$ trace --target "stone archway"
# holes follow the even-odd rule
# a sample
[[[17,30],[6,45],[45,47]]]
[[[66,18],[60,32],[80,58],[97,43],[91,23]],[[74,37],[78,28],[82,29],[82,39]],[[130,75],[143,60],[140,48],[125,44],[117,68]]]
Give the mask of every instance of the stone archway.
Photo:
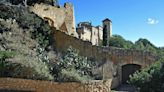
[[[127,80],[129,80],[129,76],[138,70],[142,69],[141,68],[141,65],[133,64],[125,64],[127,65],[123,65],[122,68],[122,83],[125,84],[127,83]]]

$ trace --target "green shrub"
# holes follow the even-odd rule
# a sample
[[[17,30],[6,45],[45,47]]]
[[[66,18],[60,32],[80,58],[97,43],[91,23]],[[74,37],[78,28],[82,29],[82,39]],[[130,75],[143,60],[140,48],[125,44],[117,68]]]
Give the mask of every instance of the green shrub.
[[[140,92],[164,92],[164,59],[161,59],[161,60],[152,65],[148,68],[141,70],[141,72],[137,72],[135,73],[131,76],[130,77],[129,83],[135,86],[139,89]]]
[[[16,19],[20,26],[21,27],[25,28],[30,29],[31,36],[32,38],[37,40],[40,45],[45,48],[50,45],[51,33],[50,33],[51,31],[50,26],[42,19],[35,14],[33,13],[28,12],[30,11],[24,11],[23,14]]]
[[[89,61],[86,57],[79,56],[78,51],[74,49],[71,46],[67,51],[63,58],[63,59],[58,62],[57,63],[54,68],[54,73],[57,81],[72,81],[83,82],[88,80],[91,79],[93,64],[94,66],[93,62]]]
[[[11,52],[8,51],[0,51],[0,76],[7,76],[8,75],[7,72],[7,68],[9,67],[10,63],[7,61],[5,60],[12,57],[17,53],[13,52],[9,51]]]
[[[10,51],[0,51],[0,59],[4,59],[3,58],[5,59],[10,58],[16,55],[16,52]]]
[[[1,9],[0,9],[1,15],[0,13],[0,18],[5,19],[11,19],[9,18],[16,20],[16,21],[19,25],[19,26],[25,30],[30,31],[31,35],[31,38],[36,39],[41,46],[45,48],[49,46],[50,45],[51,35],[51,29],[47,22],[46,22],[38,16],[35,14],[29,11],[27,7],[26,9],[25,7],[20,5],[18,6],[9,6],[2,4],[1,6],[0,4],[0,8],[3,8]]]
[[[89,81],[90,77],[85,75],[80,75],[78,71],[73,69],[71,70],[62,69],[60,76],[58,79],[63,81],[61,82],[77,82],[86,83],[84,82]]]
[[[20,55],[16,57],[22,60],[16,65],[18,66],[14,67],[13,72],[10,72],[10,74],[12,77],[23,78],[31,79],[40,80],[52,80],[54,79],[52,75],[50,70],[49,69],[49,68],[47,64],[43,62],[38,60],[37,58],[30,56],[24,56]]]
[[[130,41],[124,39],[122,36],[118,35],[113,35],[113,36],[109,38],[109,46],[121,48],[127,49],[131,49],[131,48],[134,44]]]

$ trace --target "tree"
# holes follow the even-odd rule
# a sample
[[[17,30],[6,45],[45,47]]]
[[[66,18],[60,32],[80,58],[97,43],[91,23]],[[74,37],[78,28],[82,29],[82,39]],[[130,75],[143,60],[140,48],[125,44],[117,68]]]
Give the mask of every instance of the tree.
[[[108,37],[107,26],[105,25],[103,29],[103,46],[108,46],[109,45],[108,40],[109,40]]]
[[[109,46],[111,46],[121,48],[130,49],[133,45],[134,44],[130,41],[125,40],[122,36],[118,35],[113,35],[113,36],[109,38]]]
[[[140,71],[140,72],[138,71],[132,75],[130,77],[129,83],[132,85],[136,86],[139,90],[139,92],[164,92],[164,59],[160,59],[160,60],[156,62],[149,67]]]
[[[157,52],[158,48],[149,41],[146,39],[140,38],[139,40],[135,42],[135,44],[132,48],[134,49],[147,51],[151,52],[155,54],[157,54]]]

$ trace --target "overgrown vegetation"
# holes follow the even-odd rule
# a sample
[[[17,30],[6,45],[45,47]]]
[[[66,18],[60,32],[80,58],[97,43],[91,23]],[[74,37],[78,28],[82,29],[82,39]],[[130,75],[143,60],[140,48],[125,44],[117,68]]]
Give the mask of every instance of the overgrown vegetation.
[[[9,52],[10,51],[18,53],[13,57],[8,60],[3,60],[3,66],[5,66],[1,72],[6,72],[1,75],[2,76],[6,76],[24,78],[32,79],[47,80],[54,80],[54,78],[51,72],[52,68],[50,62],[49,55],[47,50],[50,46],[51,34],[50,32],[51,30],[47,22],[46,22],[36,15],[32,13],[25,7],[21,5],[17,5],[5,4],[4,2],[0,4],[0,13],[1,11],[0,18],[0,46],[0,50],[3,51]]]
[[[113,36],[109,38],[109,46],[111,46],[115,47],[128,49],[132,48],[134,44],[130,41],[125,40],[122,36],[118,35],[113,35]]]
[[[13,57],[16,53],[14,52],[10,52],[12,51],[8,52],[10,51],[0,51],[0,76],[2,76],[6,75],[7,71],[6,73],[7,70],[5,69],[9,67],[9,63],[6,59]]]
[[[87,59],[87,57],[85,57],[79,56],[78,52],[77,50],[72,48],[71,46],[67,51],[63,58],[64,59],[59,62],[57,62],[54,68],[54,72],[57,79],[55,80],[60,81],[64,82],[62,81],[68,82],[73,81],[82,82],[89,81],[87,80],[91,79],[92,74],[92,70],[94,66],[94,63]]]
[[[2,69],[4,70],[0,71],[3,72],[5,71],[2,76],[6,76],[23,78],[36,79],[53,80],[53,77],[51,73],[50,72],[50,68],[48,65],[48,59],[43,59],[47,56],[45,54],[44,56],[42,55],[46,52],[39,52],[40,50],[44,50],[44,48],[40,46],[40,44],[35,40],[31,38],[31,35],[29,30],[24,31],[18,24],[17,22],[12,19],[8,19],[6,20],[0,19],[0,25],[2,25],[4,30],[5,29],[8,29],[8,31],[5,31],[3,30],[0,36],[1,42],[0,40],[1,47],[1,51],[8,52],[12,52],[10,51],[17,53],[12,58],[8,60],[4,59],[3,60],[4,63],[8,65]],[[10,56],[7,54],[3,53],[3,58],[6,58],[6,55]]]
[[[3,0],[0,2],[10,2],[12,4],[16,5],[21,4],[27,7],[29,4],[30,6],[36,3],[42,3],[49,4],[55,6],[53,5],[58,6],[58,0]]]
[[[129,83],[134,86],[137,87],[139,92],[164,92],[164,58],[163,60],[164,53],[164,49],[159,47],[157,47],[151,43],[151,42],[146,39],[144,39],[140,38],[139,40],[134,43],[133,43],[130,41],[125,40],[124,38],[118,35],[115,35],[109,39],[109,46],[112,46],[125,49],[138,50],[151,52],[152,53],[159,57],[160,59],[161,60],[157,61],[149,67],[140,71],[138,71],[132,75],[130,77]]]
[[[138,50],[147,51],[157,55],[161,57],[162,56],[164,55],[164,50],[161,48],[157,47],[151,43],[151,42],[146,39],[141,38],[134,43],[130,41],[124,39],[122,36],[118,35],[113,35],[113,36],[109,38],[109,46],[121,48],[125,49]]]
[[[0,15],[0,50],[3,51],[8,52],[10,51],[18,53],[16,55],[11,57],[8,59],[4,58],[2,63],[1,61],[1,69],[0,71],[3,72],[1,76],[15,77],[20,78],[25,78],[39,80],[50,80],[62,82],[71,82],[69,81],[83,82],[87,81],[91,78],[92,72],[91,72],[93,65],[91,61],[90,61],[85,57],[79,56],[78,51],[72,48],[69,48],[67,52],[66,52],[64,56],[57,56],[53,50],[49,48],[51,48],[51,29],[48,24],[48,23],[33,13],[28,10],[29,9],[21,5],[1,4],[0,7],[1,14]],[[51,60],[50,57],[54,57]],[[7,54],[2,54],[5,55]]]
[[[147,68],[140,71],[140,72],[138,71],[132,75],[130,77],[129,83],[132,85],[136,86],[138,88],[139,92],[164,92],[164,59],[162,59],[160,60],[154,64]]]
[[[23,28],[24,31],[29,31],[31,33],[31,37],[34,39],[35,39],[39,42],[41,46],[45,48],[46,47],[48,46],[50,42],[49,43],[51,36],[50,32],[50,28],[48,24],[49,23],[47,23],[35,14],[31,13],[28,9],[22,6],[11,6],[1,5],[2,9],[1,11],[0,18],[5,19],[9,19],[9,18],[13,19],[17,22],[19,26]]]

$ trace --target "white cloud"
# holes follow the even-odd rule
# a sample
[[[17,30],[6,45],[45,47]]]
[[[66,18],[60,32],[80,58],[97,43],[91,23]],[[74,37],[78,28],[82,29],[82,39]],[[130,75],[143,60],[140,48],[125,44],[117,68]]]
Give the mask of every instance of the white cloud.
[[[148,18],[147,21],[148,24],[154,25],[159,23],[159,21],[155,19],[151,18]]]

